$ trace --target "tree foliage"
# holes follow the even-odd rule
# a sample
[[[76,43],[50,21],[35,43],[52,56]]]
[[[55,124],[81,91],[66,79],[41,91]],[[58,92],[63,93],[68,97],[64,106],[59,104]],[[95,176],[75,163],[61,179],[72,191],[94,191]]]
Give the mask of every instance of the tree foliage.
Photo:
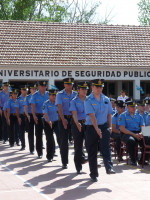
[[[140,2],[138,4],[139,10],[139,14],[138,18],[141,25],[150,25],[150,0],[140,0]]]
[[[0,20],[16,20],[33,21],[37,21],[58,22],[80,23],[107,23],[110,21],[107,16],[103,21],[100,21],[100,20],[96,12],[100,5],[101,4],[99,0],[0,0]]]

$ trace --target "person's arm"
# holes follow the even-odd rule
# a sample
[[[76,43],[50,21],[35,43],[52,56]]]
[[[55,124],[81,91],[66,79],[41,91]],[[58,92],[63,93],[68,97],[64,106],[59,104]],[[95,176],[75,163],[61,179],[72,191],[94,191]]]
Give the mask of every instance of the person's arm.
[[[107,115],[107,119],[109,127],[110,133],[112,133],[112,115],[110,113]]]
[[[10,108],[7,108],[7,122],[10,127]]]
[[[72,113],[73,119],[79,131],[80,133],[81,131],[81,127],[82,127],[80,123],[78,122],[77,111],[72,111]]]
[[[25,104],[24,109],[25,115],[27,116],[29,123],[30,121],[30,115],[28,113],[28,106],[26,105]]]
[[[50,121],[47,113],[44,113],[45,118],[47,123],[48,123],[51,128],[52,128],[52,122]]]
[[[121,132],[125,134],[130,135],[136,139],[139,140],[141,139],[141,135],[133,133],[133,132],[125,128],[125,126],[120,125],[119,128]]]
[[[94,113],[89,113],[89,115],[91,119],[91,121],[96,131],[100,138],[102,138],[102,133],[100,129],[98,127],[96,118]]]
[[[64,117],[63,113],[62,104],[58,104],[57,107],[58,105],[58,113],[60,118],[61,118],[64,128],[65,129],[67,129],[67,125],[68,123],[66,119]]]
[[[38,119],[35,113],[35,104],[31,103],[31,107],[34,120],[36,124],[38,123]]]
[[[116,130],[116,124],[112,124],[112,132],[119,134],[120,134],[120,132],[117,128]]]
[[[19,109],[20,108],[16,107],[16,114],[19,124],[20,126],[21,124],[21,119],[19,115]]]

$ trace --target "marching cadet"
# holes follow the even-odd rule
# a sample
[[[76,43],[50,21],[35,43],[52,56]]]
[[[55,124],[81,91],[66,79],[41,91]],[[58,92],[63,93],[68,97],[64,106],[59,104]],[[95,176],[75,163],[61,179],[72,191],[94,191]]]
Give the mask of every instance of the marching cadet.
[[[135,151],[136,143],[139,142],[139,145],[142,146],[143,144],[142,138],[141,127],[144,126],[144,122],[143,117],[139,114],[135,112],[136,110],[136,105],[135,101],[132,100],[127,102],[127,111],[123,113],[119,116],[119,128],[121,132],[121,140],[125,142],[127,144],[127,148],[131,159],[131,165],[136,166],[137,164],[137,157],[135,157]],[[142,161],[142,156],[141,159]]]
[[[83,142],[85,138],[85,119],[86,117],[84,105],[84,101],[86,97],[88,86],[86,82],[78,82],[77,85],[78,91],[78,95],[70,101],[70,107],[69,109],[72,113],[73,121],[71,129],[72,131],[74,142],[74,148],[75,152],[74,157],[74,161],[77,172],[77,174],[81,174],[82,172],[83,154]]]
[[[120,114],[124,112],[125,110],[125,104],[122,100],[118,100],[114,103],[116,103],[117,114],[116,112],[112,117],[112,132],[111,137],[115,139],[116,144],[116,148],[118,159],[118,160],[122,161],[124,159],[120,158],[119,159],[120,153],[120,149],[121,139],[119,127],[118,121],[119,123],[119,118]]]
[[[45,101],[43,105],[44,123],[44,129],[46,137],[46,142],[47,155],[46,155],[48,162],[52,162],[53,160],[54,155],[55,151],[55,143],[54,139],[53,132],[55,132],[57,138],[58,146],[60,143],[59,137],[58,120],[58,108],[55,104],[56,95],[57,91],[55,89],[51,89],[50,91],[49,89],[49,98],[46,102]]]
[[[117,100],[122,100],[124,102],[126,102],[124,101],[130,97],[126,96],[126,91],[123,89],[121,90],[121,94],[122,95],[118,96]]]
[[[144,100],[140,100],[138,101],[137,102],[137,108],[136,112],[140,114],[143,118],[144,119],[144,123],[146,123],[146,117],[148,113],[146,112],[145,111],[145,101]]]
[[[7,102],[9,99],[9,82],[3,82],[3,88],[4,88],[0,94],[0,108],[1,106],[0,110],[0,114],[2,118],[2,131],[3,143],[7,143],[6,142],[8,139],[8,127],[6,119],[4,115],[3,108],[3,107],[6,101]]]
[[[62,168],[65,169],[67,168],[68,160],[68,140],[71,129],[71,123],[72,115],[70,111],[69,110],[69,106],[70,102],[77,94],[76,92],[72,91],[72,87],[74,79],[72,78],[65,78],[64,80],[63,78],[64,86],[65,88],[59,92],[57,93],[56,98],[56,103],[55,103],[58,107],[59,121],[60,139],[60,149],[62,165]]]
[[[24,107],[26,99],[28,89],[26,85],[22,85],[21,88],[21,95],[17,98],[18,106],[16,109],[16,113],[19,125],[20,129],[19,127],[20,133],[21,147],[20,151],[26,150],[25,149],[25,124],[26,126],[25,121]]]
[[[113,169],[113,165],[111,157],[110,144],[110,134],[112,130],[112,119],[111,115],[112,111],[112,107],[109,98],[105,96],[102,92],[103,90],[104,84],[103,80],[96,79],[92,81],[91,80],[92,86],[92,91],[93,91],[90,95],[85,101],[85,106],[86,120],[86,142],[88,155],[90,171],[90,176],[92,181],[94,182],[98,181],[97,179],[98,175],[97,158],[97,151],[99,142],[100,140],[101,151],[107,175],[108,174],[114,174],[115,172]]]
[[[8,99],[7,110],[7,121],[9,129],[9,141],[10,147],[13,147],[14,146],[15,136],[15,131],[17,122],[16,109],[18,106],[17,97],[18,93],[16,89],[13,89],[12,92],[12,97],[9,101]],[[19,142],[20,141],[16,141],[18,145]]]
[[[50,98],[49,97],[47,90],[46,92],[46,88],[47,82],[45,81],[39,81],[38,85],[38,89],[40,89],[32,95],[31,100],[31,104],[32,112],[35,124],[35,128],[36,144],[36,149],[38,156],[39,159],[41,159],[43,155],[43,147],[42,149],[43,143],[42,139],[43,129],[43,124],[42,120],[43,116],[43,103]]]
[[[145,124],[146,126],[150,126],[150,99],[146,99],[148,100],[145,100],[147,111],[146,121]]]
[[[30,93],[31,94],[27,95],[24,108],[26,117],[27,117],[28,129],[28,133],[29,149],[31,154],[34,154],[34,122],[31,106],[31,99],[32,95],[36,92],[37,87],[36,84],[30,84]]]

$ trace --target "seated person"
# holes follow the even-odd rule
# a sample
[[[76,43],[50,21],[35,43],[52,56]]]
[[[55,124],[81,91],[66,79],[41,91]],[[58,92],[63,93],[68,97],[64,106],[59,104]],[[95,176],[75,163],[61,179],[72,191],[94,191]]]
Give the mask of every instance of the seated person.
[[[142,116],[144,120],[144,123],[146,123],[146,117],[148,113],[146,112],[145,111],[145,101],[143,100],[139,100],[137,103],[137,108],[136,112]]]
[[[142,138],[141,127],[144,126],[144,122],[143,118],[140,114],[136,113],[135,101],[128,101],[127,104],[127,111],[123,113],[119,116],[119,128],[121,132],[121,140],[125,142],[127,145],[127,149],[129,153],[129,155],[131,159],[131,165],[137,166],[137,158],[135,155],[135,148],[138,141],[139,143],[140,144],[138,145],[143,146],[143,142]],[[142,156],[140,160],[141,162],[142,160]]]
[[[145,101],[146,105],[147,113],[145,125],[148,126],[150,126],[150,99]]]
[[[121,100],[119,100],[115,102],[116,104],[117,113],[113,115],[112,120],[112,132],[111,137],[115,139],[116,143],[116,149],[118,158],[119,160],[120,149],[121,140],[119,126],[118,122],[120,114],[124,112],[125,112],[125,103]],[[120,160],[123,160],[122,157]]]

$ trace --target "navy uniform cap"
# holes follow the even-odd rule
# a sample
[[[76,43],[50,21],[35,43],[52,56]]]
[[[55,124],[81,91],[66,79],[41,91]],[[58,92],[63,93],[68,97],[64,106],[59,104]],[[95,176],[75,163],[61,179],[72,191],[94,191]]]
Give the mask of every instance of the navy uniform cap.
[[[27,85],[21,85],[20,88],[22,90],[28,90],[28,89]]]
[[[12,94],[18,94],[18,89],[13,88],[12,90]]]
[[[131,99],[130,97],[126,99],[125,102],[126,104],[128,101],[132,101],[132,97]]]
[[[74,80],[74,78],[66,78],[62,80],[64,81],[63,82],[66,84],[73,84]]]
[[[104,87],[104,79],[95,79],[91,81],[92,85],[99,86],[100,87]]]
[[[48,89],[49,95],[56,95],[57,94],[57,90],[55,89],[50,89],[49,91]]]
[[[116,103],[116,99],[112,98],[110,98],[110,101],[115,101]]]
[[[139,100],[138,102],[137,100],[137,105],[140,106],[145,106],[145,101],[143,100]]]
[[[37,88],[37,84],[31,83],[30,86],[30,88]]]
[[[9,86],[10,85],[9,82],[3,82],[4,87],[5,86]]]
[[[136,102],[134,101],[128,101],[126,102],[127,106],[134,107],[136,106]]]
[[[115,102],[118,107],[125,107],[125,105],[124,101],[120,100],[118,100],[116,101]]]
[[[47,81],[42,80],[44,81],[40,81],[39,80],[38,85],[42,86],[46,86],[47,85]]]
[[[87,82],[78,82],[77,85],[78,88],[84,88],[88,89],[88,85]]]
[[[146,99],[145,102],[145,103],[150,105],[150,99]]]

